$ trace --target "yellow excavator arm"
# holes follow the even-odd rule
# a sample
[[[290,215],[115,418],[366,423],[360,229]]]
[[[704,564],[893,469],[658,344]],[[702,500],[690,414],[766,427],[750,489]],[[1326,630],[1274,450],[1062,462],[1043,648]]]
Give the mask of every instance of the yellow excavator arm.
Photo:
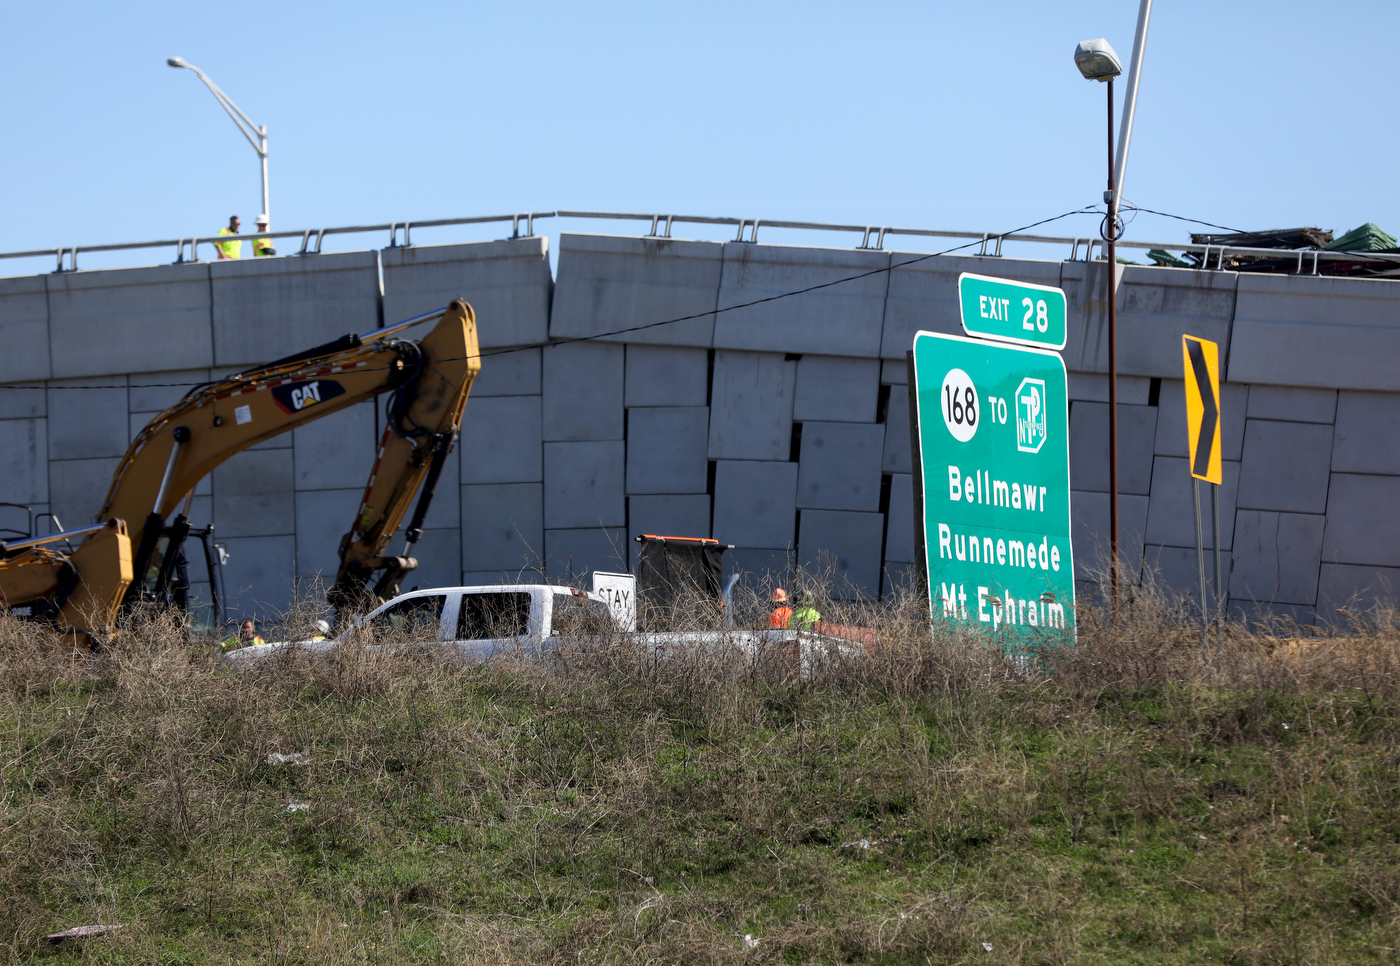
[[[133,441],[118,468],[96,520],[101,526],[7,545],[0,563],[0,596],[13,613],[28,605],[66,632],[111,623],[123,602],[160,598],[169,585],[180,546],[190,529],[186,513],[196,485],[219,464],[253,445],[386,392],[392,394],[386,409],[386,426],[362,502],[341,545],[341,564],[330,597],[338,608],[354,607],[396,587],[403,574],[417,565],[409,556],[384,555],[416,491],[427,481],[409,535],[409,549],[421,534],[421,523],[443,465],[457,438],[463,409],[480,363],[475,317],[471,307],[458,299],[442,310],[360,336],[353,335],[194,389],[176,404],[154,417]],[[102,541],[115,542],[118,533],[130,536],[125,567],[111,564],[112,548],[100,552]],[[419,341],[400,338],[402,331],[437,319],[434,328]],[[55,549],[56,540],[82,535],[85,541],[69,555]],[[377,571],[385,572],[374,589],[365,586]]]

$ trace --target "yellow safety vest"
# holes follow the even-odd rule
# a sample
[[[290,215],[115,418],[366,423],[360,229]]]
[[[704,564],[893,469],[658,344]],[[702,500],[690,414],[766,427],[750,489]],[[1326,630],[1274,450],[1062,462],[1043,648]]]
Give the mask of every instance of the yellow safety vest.
[[[243,647],[250,646],[262,645],[267,642],[260,636],[256,635],[251,642],[246,642],[239,636],[232,636],[222,642],[221,649],[226,651],[239,649]]]
[[[225,258],[234,259],[241,258],[242,244],[244,243],[240,240],[218,243],[216,243],[216,247],[219,248]],[[235,234],[227,227],[219,231],[219,236],[225,236]]]
[[[276,253],[271,239],[254,239],[253,244],[254,257],[267,256],[274,256]]]

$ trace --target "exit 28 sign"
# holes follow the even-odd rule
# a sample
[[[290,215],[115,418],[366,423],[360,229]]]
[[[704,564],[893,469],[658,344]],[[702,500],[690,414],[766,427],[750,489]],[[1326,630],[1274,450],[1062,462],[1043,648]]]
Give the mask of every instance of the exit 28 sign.
[[[959,296],[963,328],[969,335],[989,337],[1004,342],[1062,350],[1067,341],[1066,302],[1062,289],[962,272],[959,278]]]

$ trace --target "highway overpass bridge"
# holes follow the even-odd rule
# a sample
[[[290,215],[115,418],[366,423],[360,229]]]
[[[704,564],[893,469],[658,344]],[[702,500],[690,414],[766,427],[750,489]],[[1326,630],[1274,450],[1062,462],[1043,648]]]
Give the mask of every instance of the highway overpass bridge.
[[[635,533],[707,534],[737,545],[729,564],[759,577],[832,562],[852,595],[879,596],[909,578],[914,550],[905,354],[917,329],[960,333],[955,280],[965,271],[1064,287],[1068,298],[1075,563],[1088,581],[1108,539],[1106,264],[1084,244],[1039,246],[1040,258],[1000,256],[997,239],[983,240],[978,253],[923,258],[891,250],[900,234],[866,229],[855,248],[774,244],[741,221],[736,241],[686,240],[663,215],[632,234],[560,233],[556,273],[530,218],[516,219],[514,238],[416,247],[400,224],[382,249],[316,253],[322,236],[302,235],[304,255],[52,273],[0,278],[0,500],[33,505],[76,527],[94,512],[133,433],[195,382],[430,310],[459,295],[476,306],[485,360],[465,415],[459,455],[443,478],[409,585],[491,581],[523,572],[556,580],[629,567]],[[1180,335],[1188,333],[1220,342],[1224,363],[1222,524],[1228,594],[1237,612],[1328,618],[1354,597],[1369,603],[1400,590],[1400,281],[1316,276],[1306,261],[1295,275],[1123,266],[1119,296],[1121,529],[1129,574],[1152,570],[1185,592],[1196,588],[1195,522],[1187,464]],[[192,522],[213,525],[231,556],[225,572],[232,613],[273,613],[290,603],[299,581],[335,570],[335,548],[355,512],[380,428],[375,408],[365,404],[233,457],[198,488]],[[730,308],[852,276],[862,277],[789,298]]]

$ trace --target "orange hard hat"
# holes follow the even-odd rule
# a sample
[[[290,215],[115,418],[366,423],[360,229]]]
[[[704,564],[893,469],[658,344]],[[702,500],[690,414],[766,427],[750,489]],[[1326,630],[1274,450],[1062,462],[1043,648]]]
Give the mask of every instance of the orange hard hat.
[[[772,592],[771,599],[773,603],[786,603],[789,597],[783,588],[779,587]]]

